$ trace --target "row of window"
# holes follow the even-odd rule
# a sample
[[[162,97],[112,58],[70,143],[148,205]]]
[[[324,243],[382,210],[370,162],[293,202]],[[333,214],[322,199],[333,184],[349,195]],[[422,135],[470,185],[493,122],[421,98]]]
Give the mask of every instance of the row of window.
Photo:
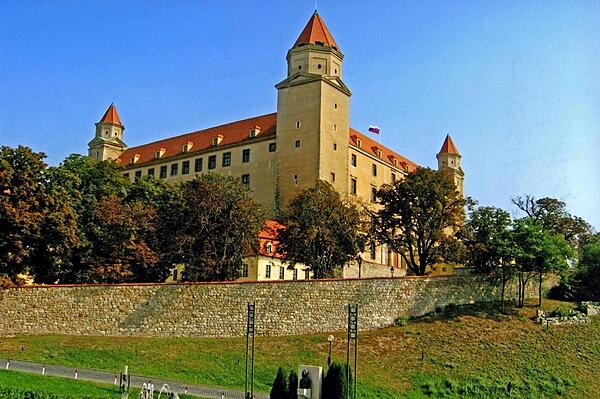
[[[242,277],[248,278],[249,274],[249,266],[246,264],[242,264]],[[272,270],[272,265],[267,264],[265,268],[265,278],[271,278]],[[285,266],[279,266],[279,274],[278,279],[283,280],[285,279]],[[293,269],[293,280],[298,280],[298,269]],[[304,278],[308,280],[310,277],[310,270],[306,269],[304,272],[305,274]]]
[[[250,188],[250,174],[242,174],[241,177],[241,181],[245,188]],[[166,165],[162,165],[159,170],[159,177],[162,179],[167,178],[167,172],[168,170]],[[189,174],[189,161],[184,161],[182,164],[182,175]],[[176,176],[178,172],[178,164],[171,164],[171,176]],[[150,167],[147,171],[147,176],[155,176],[155,169]],[[138,169],[135,173],[135,179],[136,181],[142,177],[142,171]],[[202,158],[196,159],[196,164],[198,164],[198,160],[200,165],[199,169],[194,170],[198,172],[202,170]],[[126,178],[129,178],[129,173],[125,173],[122,175]]]

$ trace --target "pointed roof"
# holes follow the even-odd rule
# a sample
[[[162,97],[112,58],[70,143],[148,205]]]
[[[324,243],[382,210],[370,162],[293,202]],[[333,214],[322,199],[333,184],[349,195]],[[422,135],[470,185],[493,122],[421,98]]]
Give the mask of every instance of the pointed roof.
[[[317,11],[315,11],[302,32],[296,41],[293,47],[297,47],[306,44],[312,44],[321,43],[325,45],[339,50],[336,43]]]
[[[116,108],[112,102],[111,104],[101,119],[99,123],[110,123],[123,126],[122,125],[117,112]]]
[[[459,153],[449,134],[448,133],[441,148],[440,153],[459,154]]]

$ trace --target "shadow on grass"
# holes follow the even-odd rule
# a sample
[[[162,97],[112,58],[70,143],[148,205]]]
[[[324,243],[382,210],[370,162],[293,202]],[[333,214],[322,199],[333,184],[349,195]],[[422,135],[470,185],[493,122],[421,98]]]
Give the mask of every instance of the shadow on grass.
[[[430,323],[438,321],[447,322],[454,321],[462,317],[468,316],[483,319],[490,319],[496,321],[503,321],[509,318],[514,318],[525,319],[522,314],[522,309],[516,308],[514,303],[505,303],[505,308],[503,312],[500,306],[500,302],[487,302],[485,303],[480,303],[461,305],[450,304],[444,307],[439,307],[431,312],[419,317],[414,317],[410,319],[410,323]]]

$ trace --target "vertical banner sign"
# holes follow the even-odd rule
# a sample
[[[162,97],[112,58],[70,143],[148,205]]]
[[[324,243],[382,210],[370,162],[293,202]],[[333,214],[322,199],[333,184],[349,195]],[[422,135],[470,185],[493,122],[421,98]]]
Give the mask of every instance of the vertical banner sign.
[[[348,328],[346,370],[347,384],[347,399],[350,399],[350,388],[352,385],[350,374],[350,354],[351,344],[353,341],[354,351],[354,393],[353,397],[356,399],[357,397],[357,357],[358,335],[358,304],[348,304]]]
[[[254,394],[254,375],[255,331],[255,303],[247,303],[247,321],[246,344],[246,361],[245,384],[245,398],[248,399],[253,398]],[[249,373],[248,366],[249,358],[250,340],[250,336],[252,337],[251,346],[251,380],[249,385],[248,379]],[[248,389],[250,384],[250,391]]]

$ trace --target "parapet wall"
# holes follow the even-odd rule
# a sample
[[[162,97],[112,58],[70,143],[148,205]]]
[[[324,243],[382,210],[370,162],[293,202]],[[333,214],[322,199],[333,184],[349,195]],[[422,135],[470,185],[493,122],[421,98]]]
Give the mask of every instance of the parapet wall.
[[[37,334],[98,335],[152,337],[237,337],[245,335],[247,302],[256,302],[256,335],[295,335],[344,330],[347,324],[347,303],[359,303],[359,330],[368,330],[391,325],[397,317],[421,315],[448,304],[462,304],[499,299],[499,289],[483,276],[449,276],[445,277],[417,277],[267,282],[171,284],[55,286],[12,288],[0,291],[0,335]],[[535,282],[529,282],[528,296],[533,297],[537,295]],[[516,288],[512,286],[507,289],[507,298],[516,297]]]

